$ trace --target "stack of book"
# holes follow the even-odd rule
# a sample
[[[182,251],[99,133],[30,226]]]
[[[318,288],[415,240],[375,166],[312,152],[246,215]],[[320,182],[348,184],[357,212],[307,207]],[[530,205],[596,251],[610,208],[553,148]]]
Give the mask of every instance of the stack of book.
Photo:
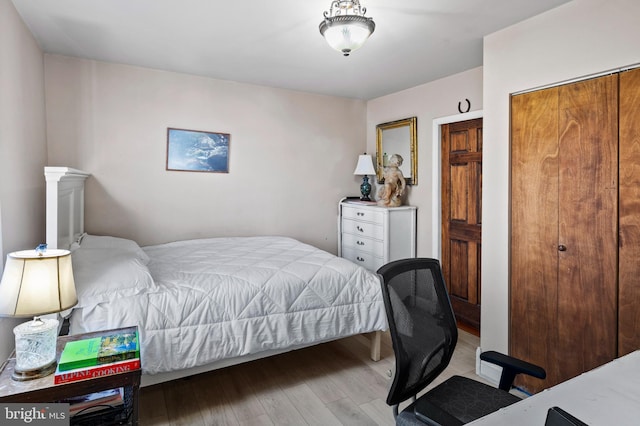
[[[117,374],[135,370],[141,368],[139,338],[138,333],[115,333],[98,337],[67,342],[62,352],[54,377],[54,383],[59,384]]]

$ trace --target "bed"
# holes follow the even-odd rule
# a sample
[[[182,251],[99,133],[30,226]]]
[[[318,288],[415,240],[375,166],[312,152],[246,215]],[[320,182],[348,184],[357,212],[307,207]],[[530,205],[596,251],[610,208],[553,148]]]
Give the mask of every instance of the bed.
[[[45,172],[47,183],[47,244],[52,248],[71,249],[79,304],[69,313],[70,334],[134,325],[141,329],[143,385],[158,383],[357,334],[373,332],[371,355],[373,359],[379,358],[380,331],[388,328],[378,276],[351,262],[291,238],[269,237],[208,238],[141,247],[131,240],[107,236],[87,235],[84,231],[84,183],[89,173],[62,167],[46,167]]]

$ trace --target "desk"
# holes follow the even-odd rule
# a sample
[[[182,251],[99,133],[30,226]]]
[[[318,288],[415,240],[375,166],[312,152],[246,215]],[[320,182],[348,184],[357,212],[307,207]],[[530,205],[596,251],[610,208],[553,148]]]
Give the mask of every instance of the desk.
[[[639,350],[604,365],[539,393],[473,422],[469,425],[513,426],[544,425],[548,409],[556,405],[591,426],[626,425],[640,425],[640,350]]]

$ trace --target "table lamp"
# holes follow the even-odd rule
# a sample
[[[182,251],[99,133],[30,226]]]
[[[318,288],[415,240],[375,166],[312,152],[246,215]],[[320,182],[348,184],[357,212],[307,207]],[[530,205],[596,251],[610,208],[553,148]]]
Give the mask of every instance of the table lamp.
[[[24,381],[43,377],[54,372],[56,368],[56,345],[59,321],[55,319],[42,319],[38,316],[67,310],[77,304],[77,298],[72,269],[71,253],[67,250],[47,250],[44,244],[33,250],[18,251],[8,254],[0,286],[0,316],[17,317],[34,317],[32,321],[20,324],[14,328],[16,365],[12,376],[14,380]]]
[[[374,175],[376,172],[373,163],[372,156],[365,154],[359,156],[357,165],[353,175],[363,175],[363,181],[360,187],[361,191],[361,196],[360,200],[365,201],[371,201],[369,197],[371,190],[371,185],[369,181],[368,175]]]

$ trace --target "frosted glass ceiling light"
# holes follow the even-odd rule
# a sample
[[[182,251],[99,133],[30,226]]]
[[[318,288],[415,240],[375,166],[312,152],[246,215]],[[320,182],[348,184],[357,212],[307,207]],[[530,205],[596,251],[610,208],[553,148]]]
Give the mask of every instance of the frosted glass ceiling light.
[[[351,52],[356,50],[362,46],[375,29],[375,24],[373,20],[364,16],[367,9],[361,6],[359,0],[349,0],[345,1],[335,0],[331,4],[330,10],[324,13],[324,19],[319,26],[320,33],[324,36],[329,45],[336,50],[342,52],[344,56],[348,56]]]

